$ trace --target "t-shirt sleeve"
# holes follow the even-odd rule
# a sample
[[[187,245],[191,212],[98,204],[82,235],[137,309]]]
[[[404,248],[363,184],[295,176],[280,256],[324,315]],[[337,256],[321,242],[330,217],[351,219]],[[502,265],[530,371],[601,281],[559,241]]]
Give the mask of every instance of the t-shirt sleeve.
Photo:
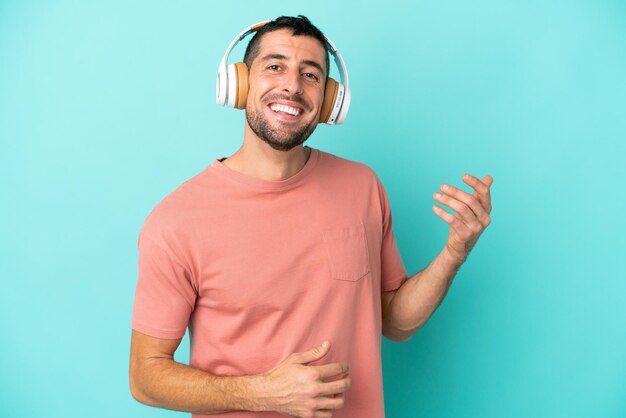
[[[383,233],[381,249],[381,291],[389,291],[398,289],[408,277],[404,264],[399,252],[393,231],[392,218],[391,210],[385,189],[380,180],[376,178],[381,203],[383,218]]]
[[[190,274],[174,256],[155,243],[155,241],[144,234],[140,233],[138,244],[138,276],[133,310],[132,327],[135,330],[153,337],[165,339],[177,339],[183,337],[191,314],[194,308],[197,293],[192,283]]]

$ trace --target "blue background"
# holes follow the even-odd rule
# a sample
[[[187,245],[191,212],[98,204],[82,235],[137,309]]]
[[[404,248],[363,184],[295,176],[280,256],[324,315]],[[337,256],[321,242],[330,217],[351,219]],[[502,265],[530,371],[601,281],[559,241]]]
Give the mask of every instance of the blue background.
[[[449,227],[432,212],[432,194],[445,181],[459,186],[464,172],[494,176],[492,223],[460,271],[443,305],[409,343],[383,342],[387,416],[394,417],[626,417],[626,312],[624,159],[626,132],[626,3],[616,0],[558,1],[373,1],[294,3],[179,1],[0,1],[0,230],[2,290],[0,294],[0,415],[4,417],[151,417],[187,415],[143,406],[132,399],[127,383],[131,313],[136,275],[136,234],[152,207],[176,187],[219,157],[231,155],[243,140],[243,113],[214,105],[216,67],[228,43],[244,26],[281,15],[305,14],[337,44],[347,63],[354,96],[345,126],[318,128],[309,145],[372,166],[388,189],[400,251],[411,274],[425,267],[444,245]],[[187,360],[186,340],[176,358]]]

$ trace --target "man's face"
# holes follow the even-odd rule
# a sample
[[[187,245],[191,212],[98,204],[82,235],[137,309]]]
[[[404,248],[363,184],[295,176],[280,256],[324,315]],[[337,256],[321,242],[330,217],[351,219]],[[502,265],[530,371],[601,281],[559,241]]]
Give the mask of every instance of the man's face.
[[[323,99],[326,76],[326,54],[324,48],[317,39],[307,36],[293,36],[290,30],[282,29],[265,34],[261,39],[259,51],[249,70],[249,89],[246,107],[246,118],[249,126],[256,135],[276,150],[287,151],[305,142],[317,125]]]

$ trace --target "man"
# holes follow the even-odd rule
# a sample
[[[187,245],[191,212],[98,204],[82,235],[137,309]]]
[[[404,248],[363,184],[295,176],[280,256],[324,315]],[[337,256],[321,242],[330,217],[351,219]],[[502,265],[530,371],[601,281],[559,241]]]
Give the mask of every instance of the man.
[[[406,341],[428,319],[443,299],[454,275],[489,222],[491,177],[464,176],[463,180],[475,189],[473,196],[452,186],[444,186],[434,199],[456,211],[455,216],[434,205],[434,212],[450,225],[450,235],[444,249],[427,268],[408,279],[393,236],[391,214],[383,186],[370,168],[302,145],[317,126],[329,67],[325,36],[305,18],[281,17],[261,28],[249,44],[245,59],[250,74],[243,146],[229,158],[215,160],[208,168],[189,180],[156,206],[142,227],[139,240],[139,273],[133,318],[130,369],[131,392],[137,400],[148,405],[191,412],[195,415],[224,413],[224,417],[279,416],[316,417],[384,417],[380,352],[381,334],[395,341]],[[188,325],[191,338],[191,359],[189,367],[172,359]]]

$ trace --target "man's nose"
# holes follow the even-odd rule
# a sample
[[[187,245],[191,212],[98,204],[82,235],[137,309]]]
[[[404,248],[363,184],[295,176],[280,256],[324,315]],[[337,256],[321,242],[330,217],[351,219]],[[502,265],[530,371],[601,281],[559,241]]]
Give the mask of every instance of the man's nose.
[[[287,72],[284,77],[283,82],[282,90],[287,93],[292,94],[302,94],[302,82],[299,71],[295,70]]]

